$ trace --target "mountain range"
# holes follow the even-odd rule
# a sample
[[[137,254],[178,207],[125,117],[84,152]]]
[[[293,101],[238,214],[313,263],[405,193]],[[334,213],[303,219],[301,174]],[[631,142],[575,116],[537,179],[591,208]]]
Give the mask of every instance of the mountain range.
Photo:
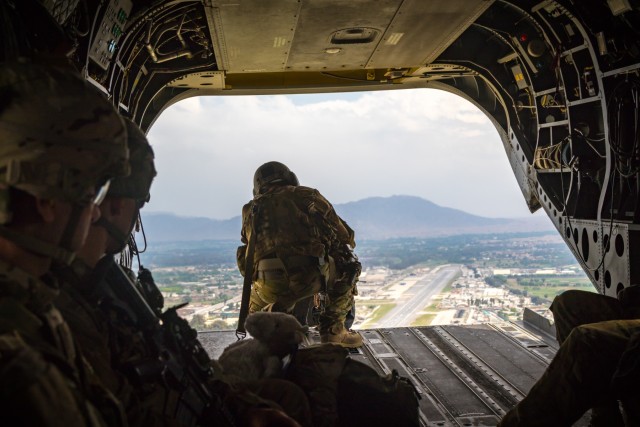
[[[356,231],[356,239],[367,239],[378,240],[405,237],[430,237],[469,234],[544,231],[553,230],[553,226],[547,217],[535,216],[524,218],[489,218],[473,215],[460,210],[440,206],[422,198],[411,196],[393,196],[389,197],[373,197],[343,204],[334,205],[336,212]],[[150,242],[211,240],[240,240],[241,217],[237,216],[226,220],[219,220],[201,217],[185,217],[167,213],[147,213],[143,212],[143,223],[147,237]]]

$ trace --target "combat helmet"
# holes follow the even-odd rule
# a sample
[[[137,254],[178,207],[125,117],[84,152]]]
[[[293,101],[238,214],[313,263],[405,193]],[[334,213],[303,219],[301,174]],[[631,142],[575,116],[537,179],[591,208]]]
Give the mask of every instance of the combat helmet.
[[[157,173],[154,164],[154,153],[145,135],[135,123],[129,119],[124,118],[127,130],[127,138],[129,150],[129,162],[131,169],[131,173],[127,176],[118,177],[112,180],[108,192],[108,197],[118,197],[136,199],[137,208],[140,209],[150,198],[150,188],[153,180]],[[129,240],[129,236],[122,231],[103,216],[101,216],[95,224],[105,228],[110,235],[117,243],[119,247],[115,252],[120,252],[125,246]],[[131,229],[137,219],[137,216],[132,219]]]
[[[46,250],[36,244],[30,244],[3,225],[11,222],[12,213],[9,188],[14,188],[37,197],[65,201],[77,207],[85,206],[92,202],[89,190],[95,188],[97,195],[103,196],[112,178],[128,174],[129,170],[126,131],[123,121],[114,108],[98,91],[79,75],[66,69],[19,62],[1,64],[0,69],[0,230],[3,236],[32,251],[42,253]]]
[[[151,184],[154,178],[157,174],[154,162],[154,152],[142,130],[132,120],[124,118],[127,131],[127,137],[129,152],[129,163],[132,170],[128,176],[117,177],[112,180],[110,185],[108,195],[114,197],[132,198],[137,200],[141,205],[149,201]]]
[[[275,161],[270,161],[260,166],[256,171],[254,175],[254,181],[253,194],[255,195],[259,194],[261,190],[266,184],[279,183],[286,185],[292,185],[296,186],[300,184],[297,177],[285,164]]]

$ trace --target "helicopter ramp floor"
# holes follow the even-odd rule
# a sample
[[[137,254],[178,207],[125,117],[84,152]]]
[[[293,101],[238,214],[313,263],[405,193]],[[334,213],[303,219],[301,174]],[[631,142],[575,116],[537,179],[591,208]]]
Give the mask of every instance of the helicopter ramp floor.
[[[411,379],[420,394],[420,413],[423,426],[495,426],[500,418],[526,394],[543,372],[557,350],[557,343],[550,337],[530,327],[507,322],[475,325],[454,325],[388,328],[358,330],[364,340],[364,347],[352,351],[351,357],[367,364],[383,375],[395,369],[402,375]],[[200,340],[212,357],[217,358],[225,347],[236,340],[235,333],[231,331],[199,332]],[[574,426],[588,425],[588,416]],[[318,340],[317,334],[312,334],[312,338]]]

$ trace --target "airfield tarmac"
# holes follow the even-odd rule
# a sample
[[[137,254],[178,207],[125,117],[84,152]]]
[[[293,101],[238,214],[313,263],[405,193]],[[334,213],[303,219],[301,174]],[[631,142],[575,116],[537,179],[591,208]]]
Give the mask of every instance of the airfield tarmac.
[[[377,321],[373,323],[367,323],[367,328],[389,328],[410,325],[417,317],[421,315],[425,306],[429,305],[432,298],[440,293],[456,276],[460,274],[460,266],[456,265],[443,265],[435,268],[420,276],[406,279],[401,282],[393,284],[388,290],[390,299],[394,300],[396,306]]]

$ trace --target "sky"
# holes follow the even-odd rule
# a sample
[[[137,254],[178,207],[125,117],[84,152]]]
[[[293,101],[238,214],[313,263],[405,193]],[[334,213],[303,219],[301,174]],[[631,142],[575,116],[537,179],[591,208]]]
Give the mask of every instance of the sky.
[[[179,215],[226,219],[240,214],[242,206],[252,197],[253,174],[261,164],[274,160],[282,162],[295,172],[302,185],[317,188],[333,205],[376,196],[407,195],[421,197],[439,205],[486,217],[503,218],[526,217],[530,214],[507,159],[502,143],[494,126],[478,108],[458,96],[434,89],[413,89],[348,94],[196,97],[181,101],[164,111],[147,135],[155,153],[158,173],[151,190],[151,200],[145,212],[171,212]]]

